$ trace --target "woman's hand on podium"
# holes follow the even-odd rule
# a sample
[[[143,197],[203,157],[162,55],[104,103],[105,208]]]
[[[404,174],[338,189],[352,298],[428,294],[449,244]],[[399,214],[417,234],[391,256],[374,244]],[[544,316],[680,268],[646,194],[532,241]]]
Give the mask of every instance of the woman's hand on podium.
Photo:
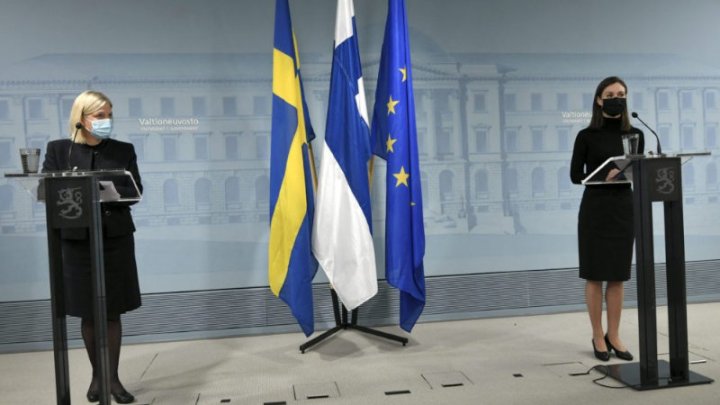
[[[612,168],[608,173],[607,178],[606,176],[606,181],[610,181],[617,180],[617,176],[622,172],[618,169],[616,168]]]

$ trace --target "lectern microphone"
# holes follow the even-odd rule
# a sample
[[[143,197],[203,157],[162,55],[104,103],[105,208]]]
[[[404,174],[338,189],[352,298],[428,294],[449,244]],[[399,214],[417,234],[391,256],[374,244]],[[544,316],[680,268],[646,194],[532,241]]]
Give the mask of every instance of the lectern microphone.
[[[68,170],[72,169],[71,168],[70,158],[72,153],[73,145],[74,145],[77,133],[83,127],[82,123],[76,121],[75,126],[75,130],[71,139],[71,143],[68,151],[67,162],[68,166]]]
[[[640,118],[637,112],[632,112],[631,115],[634,118],[640,121],[647,129],[653,133],[656,138],[657,142],[657,153],[658,155],[662,155],[661,143],[660,142],[658,134],[647,124]]]

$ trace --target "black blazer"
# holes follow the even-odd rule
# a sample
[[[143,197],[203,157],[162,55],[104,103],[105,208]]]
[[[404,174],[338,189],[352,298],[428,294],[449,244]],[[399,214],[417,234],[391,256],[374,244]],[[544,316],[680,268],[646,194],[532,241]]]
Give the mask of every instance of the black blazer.
[[[143,189],[137,165],[137,158],[132,144],[111,139],[103,140],[100,144],[93,146],[84,144],[74,143],[69,139],[53,140],[48,143],[42,172],[77,170],[102,170],[121,169],[128,170],[132,175],[141,193]],[[101,204],[103,237],[116,237],[131,234],[136,230],[131,215],[129,206],[136,202],[110,202]],[[87,229],[62,229],[62,239],[88,239]],[[124,184],[120,184],[115,180],[115,187],[120,194],[125,196],[135,194],[129,180]]]

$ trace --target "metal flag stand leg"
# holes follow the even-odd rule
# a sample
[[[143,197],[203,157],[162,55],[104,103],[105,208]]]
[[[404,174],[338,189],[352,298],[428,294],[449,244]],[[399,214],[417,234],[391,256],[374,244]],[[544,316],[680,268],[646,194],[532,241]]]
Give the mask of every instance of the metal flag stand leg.
[[[336,326],[326,331],[314,338],[299,346],[300,351],[304,354],[306,350],[319,343],[341,330],[346,329],[354,329],[361,332],[377,336],[387,339],[399,342],[404,346],[408,343],[408,339],[400,336],[380,331],[363,326],[357,324],[358,307],[351,311],[350,322],[348,322],[348,310],[339,300],[335,290],[330,288],[333,306],[333,310]]]

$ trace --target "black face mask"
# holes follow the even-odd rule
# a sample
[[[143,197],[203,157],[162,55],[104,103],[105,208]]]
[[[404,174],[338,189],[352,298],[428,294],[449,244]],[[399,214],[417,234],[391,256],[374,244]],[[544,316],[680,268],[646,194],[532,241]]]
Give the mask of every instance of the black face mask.
[[[626,109],[626,98],[608,98],[603,100],[602,111],[609,116],[613,117],[622,114]]]

